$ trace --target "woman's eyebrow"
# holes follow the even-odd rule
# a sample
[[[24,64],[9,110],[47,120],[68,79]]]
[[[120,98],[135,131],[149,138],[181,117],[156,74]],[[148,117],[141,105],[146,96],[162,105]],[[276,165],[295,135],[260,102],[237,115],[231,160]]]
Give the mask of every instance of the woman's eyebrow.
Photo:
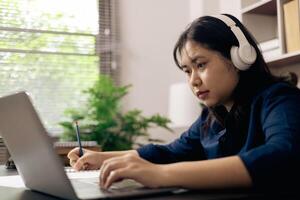
[[[201,55],[197,55],[195,56],[192,58],[191,57],[191,62],[194,63],[199,59],[203,59],[207,57]]]
[[[195,55],[194,57],[190,58],[191,62],[192,63],[196,63],[198,59],[206,59],[206,57],[201,55]],[[185,65],[181,65],[179,66],[182,70],[188,68],[188,66],[184,64]]]

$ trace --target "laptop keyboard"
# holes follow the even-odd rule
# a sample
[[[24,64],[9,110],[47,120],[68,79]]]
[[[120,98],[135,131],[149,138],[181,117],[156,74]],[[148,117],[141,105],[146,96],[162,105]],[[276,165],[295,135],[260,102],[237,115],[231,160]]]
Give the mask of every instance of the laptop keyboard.
[[[116,197],[122,197],[120,196],[131,194],[131,195],[136,194],[141,192],[146,188],[136,182],[129,179],[127,179],[117,183],[115,183],[108,189],[101,189],[98,183],[100,183],[94,179],[89,178],[87,179],[71,179],[71,182],[77,194],[78,195],[84,198],[91,198],[103,196]]]
[[[87,190],[91,192],[90,190],[101,190],[101,192],[110,193],[119,193],[131,191],[134,189],[141,189],[145,187],[141,184],[135,181],[130,179],[126,179],[119,182],[113,183],[109,189],[108,190],[102,189],[100,188],[99,183],[99,177],[100,171],[98,170],[78,171],[76,171],[71,168],[65,168],[66,173],[70,180],[74,188],[82,190]]]
[[[149,195],[159,193],[169,193],[176,190],[173,188],[168,188],[152,189],[145,187],[141,184],[131,179],[125,179],[121,181],[112,184],[108,190],[100,188],[99,183],[99,177],[100,171],[98,170],[96,171],[91,171],[67,172],[67,174],[77,195],[82,199],[86,199],[105,198],[109,197],[110,198],[116,198],[133,196],[142,195]]]
[[[125,179],[125,180],[119,182],[113,183],[109,189],[110,190],[121,190],[125,191],[126,190],[130,190],[138,188],[140,188],[144,187],[144,186],[133,180],[129,179]],[[98,186],[96,187],[100,188],[99,183],[99,181],[93,178],[88,178],[84,179],[71,179],[72,184],[74,181],[77,185],[80,184],[81,186],[85,185],[91,187],[91,185]]]

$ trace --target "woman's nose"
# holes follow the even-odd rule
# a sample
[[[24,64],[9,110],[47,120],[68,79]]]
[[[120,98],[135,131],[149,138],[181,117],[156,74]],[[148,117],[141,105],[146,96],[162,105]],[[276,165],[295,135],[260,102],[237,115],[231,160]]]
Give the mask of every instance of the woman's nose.
[[[195,71],[193,71],[190,78],[190,84],[191,86],[196,87],[200,86],[202,82],[200,77],[198,73]]]

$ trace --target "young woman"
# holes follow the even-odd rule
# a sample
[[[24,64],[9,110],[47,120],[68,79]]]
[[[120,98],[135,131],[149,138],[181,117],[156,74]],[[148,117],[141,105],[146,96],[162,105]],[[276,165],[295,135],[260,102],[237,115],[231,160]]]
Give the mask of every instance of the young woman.
[[[159,187],[178,186],[196,189],[213,189],[242,187],[247,188],[273,189],[278,188],[293,189],[292,181],[300,178],[300,91],[294,86],[297,81],[297,77],[293,75],[291,79],[274,77],[270,72],[254,39],[246,29],[234,16],[227,15],[207,16],[195,19],[181,35],[174,48],[174,59],[179,68],[186,74],[188,82],[193,93],[205,106],[200,116],[182,136],[168,145],[158,145],[150,144],[136,150],[112,152],[96,152],[85,150],[83,156],[79,157],[78,149],[72,150],[69,154],[70,163],[76,170],[87,169],[101,169],[101,178],[100,183],[103,188],[108,188],[113,183],[125,178],[131,178],[149,187]]]

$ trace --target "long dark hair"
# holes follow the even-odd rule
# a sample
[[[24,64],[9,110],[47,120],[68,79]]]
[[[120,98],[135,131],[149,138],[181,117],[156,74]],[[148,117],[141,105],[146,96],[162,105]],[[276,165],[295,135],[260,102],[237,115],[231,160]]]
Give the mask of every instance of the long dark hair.
[[[296,85],[297,81],[297,77],[294,73],[289,77],[277,77],[272,75],[257,45],[257,42],[251,34],[238,19],[231,15],[225,14],[227,16],[231,18],[242,31],[250,44],[254,47],[257,53],[257,59],[248,70],[243,71],[239,71],[239,82],[233,93],[234,104],[230,112],[231,119],[236,125],[235,129],[239,132],[247,133],[248,128],[248,124],[250,108],[250,103],[255,94],[264,88],[276,82],[285,82]],[[202,47],[219,52],[223,56],[228,59],[230,59],[230,50],[232,46],[240,46],[237,39],[229,27],[223,22],[216,17],[208,16],[203,16],[193,21],[180,36],[173,50],[173,55],[176,65],[181,69],[178,58],[181,56],[181,52],[187,41],[193,41],[201,45]],[[209,108],[210,112],[206,126],[207,129],[215,119],[217,120],[224,126],[225,121],[224,108],[217,106],[218,107]],[[244,138],[240,138],[242,141]]]

